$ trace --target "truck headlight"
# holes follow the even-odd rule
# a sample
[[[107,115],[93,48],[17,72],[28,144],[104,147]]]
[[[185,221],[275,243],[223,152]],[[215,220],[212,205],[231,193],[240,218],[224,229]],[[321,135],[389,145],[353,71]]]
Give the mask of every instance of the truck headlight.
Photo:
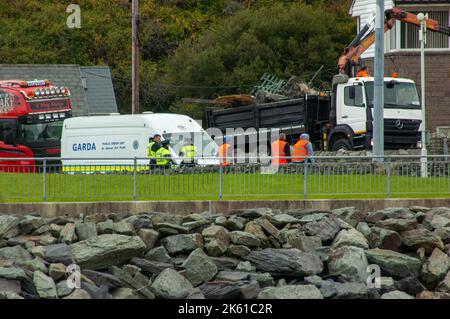
[[[422,142],[420,139],[417,143],[417,148],[420,149],[422,148]]]

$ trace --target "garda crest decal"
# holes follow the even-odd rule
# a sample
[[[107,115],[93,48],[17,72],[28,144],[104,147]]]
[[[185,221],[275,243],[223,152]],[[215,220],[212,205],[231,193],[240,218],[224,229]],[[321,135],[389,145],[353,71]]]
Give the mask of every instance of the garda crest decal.
[[[139,144],[138,140],[135,140],[132,145],[134,150],[137,150],[139,148]]]
[[[4,114],[9,113],[13,110],[14,106],[14,104],[15,96],[11,94],[5,93],[0,92],[0,114]]]

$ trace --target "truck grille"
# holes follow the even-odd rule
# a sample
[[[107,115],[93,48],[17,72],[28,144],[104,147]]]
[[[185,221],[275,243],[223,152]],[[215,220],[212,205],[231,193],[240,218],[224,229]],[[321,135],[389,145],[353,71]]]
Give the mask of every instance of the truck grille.
[[[421,121],[419,120],[396,119],[385,119],[384,122],[384,126],[385,134],[388,135],[393,135],[397,136],[402,135],[413,135],[415,136],[418,132]]]

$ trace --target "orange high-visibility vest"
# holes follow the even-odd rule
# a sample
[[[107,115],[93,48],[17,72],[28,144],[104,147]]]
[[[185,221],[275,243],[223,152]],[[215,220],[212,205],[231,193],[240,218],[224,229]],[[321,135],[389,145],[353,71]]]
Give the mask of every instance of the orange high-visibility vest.
[[[272,160],[272,164],[277,165],[283,164],[287,164],[288,162],[289,161],[285,158],[279,158],[282,157],[286,157],[286,154],[284,150],[287,143],[286,141],[282,140],[278,140],[272,143],[272,157],[274,157]]]
[[[301,139],[297,141],[297,142],[294,146],[294,148],[292,158],[292,162],[304,162],[305,159],[307,155],[309,155],[306,145],[310,142],[307,140]]]
[[[218,154],[219,156],[222,160],[222,166],[228,166],[233,164],[228,162],[227,161],[227,156],[231,156],[230,152],[231,150],[231,145],[226,143],[223,143],[219,148]]]

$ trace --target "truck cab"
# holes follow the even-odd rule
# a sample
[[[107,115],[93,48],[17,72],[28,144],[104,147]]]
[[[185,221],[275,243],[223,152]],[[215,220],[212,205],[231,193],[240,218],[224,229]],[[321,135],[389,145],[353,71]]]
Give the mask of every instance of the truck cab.
[[[70,92],[68,88],[55,86],[48,80],[25,81],[21,80],[6,80],[0,82],[0,171],[7,172],[35,172],[35,161],[26,158],[51,157],[60,157],[60,142],[63,120],[71,116],[70,97]]]
[[[373,117],[374,77],[360,77],[350,78],[346,75],[340,74],[333,78],[330,123],[332,128],[328,133],[327,140],[328,150],[354,150],[371,149],[373,142]],[[386,77],[384,81],[384,141],[386,149],[412,148],[420,147],[421,133],[422,128],[421,121],[422,116],[420,100],[414,81],[402,78]]]

